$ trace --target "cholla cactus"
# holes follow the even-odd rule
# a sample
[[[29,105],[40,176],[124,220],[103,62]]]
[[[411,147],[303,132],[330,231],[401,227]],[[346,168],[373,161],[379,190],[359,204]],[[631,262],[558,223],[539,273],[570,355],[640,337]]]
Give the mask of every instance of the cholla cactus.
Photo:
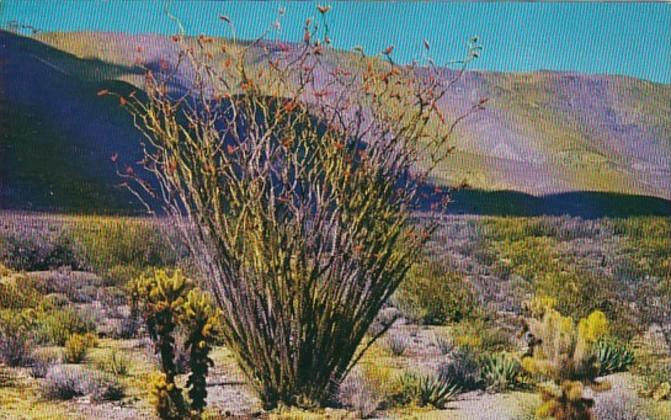
[[[538,418],[544,418],[551,417],[557,420],[591,420],[593,417],[591,412],[591,408],[594,404],[593,399],[582,398],[583,391],[583,387],[582,383],[575,381],[563,381],[559,390],[555,390],[545,389],[541,395],[544,402],[535,413]]]
[[[566,380],[576,380],[593,382],[599,371],[599,362],[596,352],[596,343],[608,334],[608,322],[604,314],[600,311],[595,311],[586,318],[580,320],[577,327],[571,318],[563,316],[557,311],[551,307],[547,307],[538,313],[544,314],[541,319],[530,319],[528,323],[530,331],[533,335],[537,343],[531,356],[523,358],[522,363],[523,368],[533,375],[553,380],[557,383]]]
[[[188,410],[181,393],[181,389],[167,379],[167,375],[163,373],[159,373],[154,376],[150,382],[150,397],[156,411],[161,419],[176,420],[188,418]]]
[[[220,324],[219,313],[209,295],[197,289],[189,291],[186,299],[181,323],[188,334],[186,344],[189,349],[189,364],[191,372],[186,385],[190,387],[189,394],[192,409],[200,414],[205,407],[207,394],[206,383],[209,367],[213,365],[209,355],[216,337],[217,330]]]
[[[150,273],[144,273],[129,285],[132,304],[138,306],[146,323],[148,331],[155,344],[155,350],[160,356],[163,371],[168,383],[174,383],[174,379],[177,373],[174,361],[175,349],[174,351],[175,341],[173,334],[178,325],[182,312],[187,292],[193,288],[193,283],[183,275],[180,270],[175,270],[171,273],[164,270],[155,270]]]
[[[178,418],[186,416],[187,406],[181,390],[176,384],[177,367],[175,362],[176,346],[174,335],[176,329],[180,328],[187,336],[185,346],[189,351],[188,364],[191,372],[187,381],[192,413],[200,414],[206,406],[206,379],[209,368],[213,363],[209,355],[217,335],[220,322],[220,313],[209,295],[197,288],[178,270],[169,273],[164,270],[156,270],[152,273],[145,273],[130,284],[132,300],[142,313],[161,360],[162,376],[158,377],[152,387],[157,411],[161,418]]]

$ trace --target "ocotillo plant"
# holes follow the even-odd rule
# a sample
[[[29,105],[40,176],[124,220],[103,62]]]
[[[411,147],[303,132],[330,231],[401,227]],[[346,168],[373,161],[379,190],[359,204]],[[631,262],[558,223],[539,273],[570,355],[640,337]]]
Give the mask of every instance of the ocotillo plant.
[[[207,285],[222,310],[224,339],[267,408],[279,404],[320,405],[328,402],[338,385],[372,341],[363,342],[371,322],[406,274],[433,231],[435,220],[414,223],[413,215],[432,169],[449,154],[448,139],[457,123],[483,106],[484,98],[450,120],[439,106],[468,61],[480,52],[475,40],[457,72],[448,72],[427,60],[425,64],[399,65],[394,62],[392,45],[373,58],[362,53],[334,53],[325,19],[329,7],[319,8],[319,19],[306,21],[302,43],[290,45],[267,40],[267,34],[252,42],[222,41],[203,36],[195,38],[174,35],[176,59],[160,61],[158,68],[148,66],[145,81],[146,101],[135,95],[119,101],[129,109],[145,138],[144,171],[130,167],[120,170],[138,196],[158,198],[183,235]],[[228,17],[221,16],[222,24],[233,25]]]

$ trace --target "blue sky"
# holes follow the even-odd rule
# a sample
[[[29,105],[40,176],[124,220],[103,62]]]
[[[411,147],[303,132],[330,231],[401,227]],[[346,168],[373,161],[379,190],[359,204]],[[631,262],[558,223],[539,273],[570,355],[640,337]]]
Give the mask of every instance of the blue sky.
[[[671,84],[671,3],[608,3],[482,2],[322,2],[334,7],[328,14],[332,40],[338,48],[348,49],[361,44],[369,54],[380,51],[390,44],[395,45],[394,57],[403,63],[423,56],[423,38],[431,44],[431,54],[439,64],[462,57],[466,50],[466,42],[473,35],[478,35],[484,48],[482,56],[471,68],[500,71],[531,71],[543,69],[596,73],[621,74]],[[176,33],[176,27],[163,12],[166,1],[72,0],[0,0],[0,24],[13,20],[48,31],[120,31],[134,33]],[[189,33],[230,36],[230,30],[217,18],[221,14],[229,15],[236,25],[239,37],[250,38],[257,36],[277,19],[277,10],[283,6],[286,11],[278,38],[295,42],[302,38],[302,26],[307,17],[317,15],[314,2],[271,2],[167,1],[172,13],[180,18]]]

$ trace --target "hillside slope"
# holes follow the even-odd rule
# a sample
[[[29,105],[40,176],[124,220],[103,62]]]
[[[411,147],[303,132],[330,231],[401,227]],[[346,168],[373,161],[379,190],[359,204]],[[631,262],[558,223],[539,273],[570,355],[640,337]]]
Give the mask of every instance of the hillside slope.
[[[454,137],[456,152],[437,170],[435,182],[446,185],[468,184],[472,190],[455,194],[454,212],[506,213],[597,214],[671,213],[671,86],[625,77],[546,72],[523,74],[467,72],[440,106],[451,116],[482,96],[490,97],[487,109],[462,124]],[[139,157],[138,136],[129,118],[113,98],[95,96],[103,86],[122,93],[142,85],[142,72],[133,64],[139,50],[145,63],[155,63],[174,56],[175,46],[162,36],[89,33],[45,33],[36,38],[25,38],[0,31],[0,127],[0,208],[119,212],[137,209],[128,193],[114,186],[120,182],[108,157],[117,152],[130,162]]]

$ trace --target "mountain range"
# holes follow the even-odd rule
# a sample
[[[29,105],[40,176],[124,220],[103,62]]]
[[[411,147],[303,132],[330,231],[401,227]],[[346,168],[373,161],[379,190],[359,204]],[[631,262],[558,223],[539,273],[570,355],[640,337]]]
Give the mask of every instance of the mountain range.
[[[489,98],[486,109],[466,119],[452,137],[455,151],[437,168],[433,183],[461,189],[452,191],[453,204],[446,211],[458,213],[495,214],[568,214],[588,217],[645,214],[671,214],[671,86],[624,76],[541,71],[530,73],[507,73],[467,71],[439,105],[447,115],[456,115],[484,96]],[[132,35],[117,33],[42,33],[28,37],[0,30],[0,209],[96,213],[134,213],[142,210],[131,195],[121,187],[110,158],[114,153],[131,162],[140,158],[140,135],[115,97],[99,97],[96,93],[103,88],[123,94],[142,89],[144,71],[134,63],[139,56],[148,64],[175,57],[176,47],[169,37],[157,35]]]

